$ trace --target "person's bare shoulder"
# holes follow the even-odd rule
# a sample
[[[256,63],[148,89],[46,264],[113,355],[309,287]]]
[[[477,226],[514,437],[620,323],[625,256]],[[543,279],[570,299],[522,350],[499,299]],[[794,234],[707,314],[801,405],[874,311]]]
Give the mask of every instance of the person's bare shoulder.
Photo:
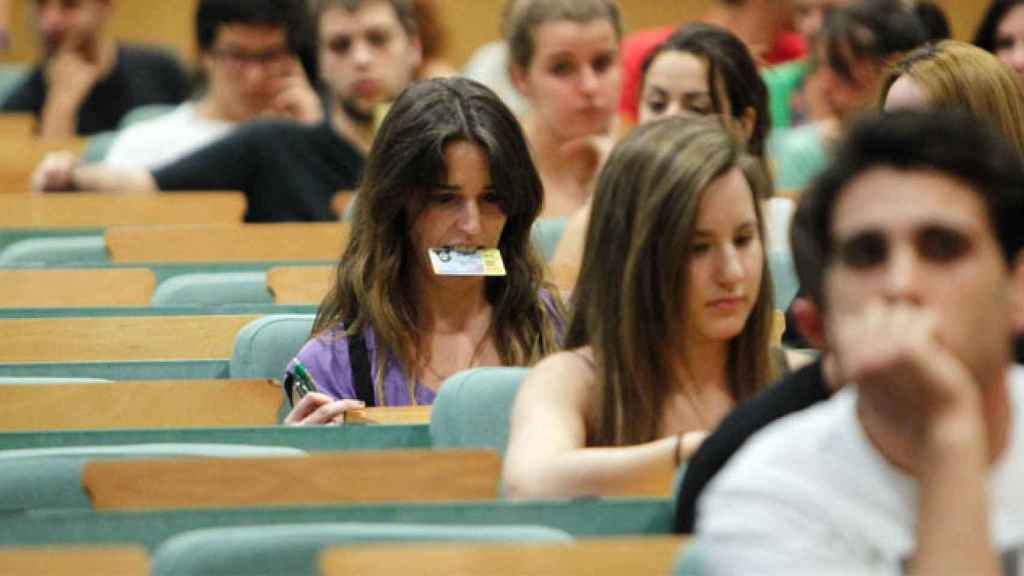
[[[590,392],[594,382],[594,363],[590,349],[586,347],[569,351],[560,351],[545,358],[529,371],[522,384],[521,392],[535,398],[539,397],[550,401],[563,402],[573,405],[582,405]]]

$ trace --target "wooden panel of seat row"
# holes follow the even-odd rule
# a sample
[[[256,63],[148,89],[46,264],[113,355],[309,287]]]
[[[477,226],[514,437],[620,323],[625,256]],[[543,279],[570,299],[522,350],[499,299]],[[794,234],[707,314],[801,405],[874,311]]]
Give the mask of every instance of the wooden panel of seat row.
[[[205,316],[177,316],[10,319],[0,319],[0,362],[15,363],[38,362],[61,362],[222,359],[231,357],[235,335],[247,323],[258,317],[253,315],[209,315]]]
[[[30,113],[12,112],[4,112],[0,114],[0,137],[7,139],[29,139],[34,137],[36,123],[34,114]]]
[[[562,543],[486,543],[372,544],[327,548],[320,554],[320,574],[324,576],[338,576],[354,574],[373,574],[379,576],[398,576],[410,573],[411,566],[419,576],[464,576],[486,574],[490,576],[518,576],[528,574],[585,574],[589,576],[617,576],[625,574],[672,575],[675,559],[687,541],[685,537],[663,536],[584,539]]]
[[[348,238],[349,229],[346,223],[279,223],[196,226],[113,227],[106,231],[106,241],[114,263],[165,262],[237,262],[291,260],[337,260]]]
[[[314,454],[306,457],[217,459],[167,459],[100,461],[87,462],[82,473],[82,484],[97,510],[228,507],[356,502],[490,500],[496,498],[501,462],[496,452],[488,450],[385,450]]]
[[[50,228],[103,227],[119,225],[192,224],[241,223],[246,207],[245,197],[239,192],[223,192],[194,192],[169,194],[121,194],[99,193],[54,194],[42,195],[18,194],[0,196],[0,228]]]
[[[4,401],[0,405],[0,431],[72,430],[241,427],[274,426],[283,397],[279,385],[270,380],[174,380],[170,381],[123,381],[108,383],[53,383],[9,384],[0,386]]]
[[[270,268],[267,272],[267,285],[274,297],[274,304],[319,304],[327,293],[333,281],[335,270],[333,266],[311,266],[307,267],[278,267]]]
[[[0,308],[118,307],[125,306],[139,307],[148,305],[156,282],[154,272],[145,268],[126,269],[14,269],[0,270]]]
[[[53,152],[67,150],[79,156],[84,149],[86,141],[84,138],[78,138],[51,140],[40,140],[33,138],[0,138],[0,193],[28,193],[31,175],[33,171],[47,154]]]
[[[50,576],[78,576],[94,574],[108,576],[149,576],[149,560],[143,548],[134,546],[54,546],[36,547],[0,547],[0,574],[9,575],[36,574]]]
[[[358,423],[391,425],[408,424],[430,424],[431,406],[397,406],[395,407],[372,407],[350,411],[345,414],[345,423]]]

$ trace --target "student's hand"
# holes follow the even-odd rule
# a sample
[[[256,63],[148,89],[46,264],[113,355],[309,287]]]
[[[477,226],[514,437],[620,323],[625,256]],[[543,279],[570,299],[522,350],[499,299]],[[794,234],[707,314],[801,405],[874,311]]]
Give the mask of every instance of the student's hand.
[[[292,58],[289,63],[283,75],[271,81],[276,85],[276,95],[272,100],[267,113],[273,116],[289,119],[304,124],[318,124],[323,118],[323,108],[319,97],[309,82],[298,58]]]
[[[344,422],[344,414],[348,411],[365,407],[365,402],[351,399],[335,400],[324,394],[316,392],[311,392],[303,397],[285,418],[284,423],[291,426],[318,425]]]
[[[861,396],[881,418],[881,424],[893,434],[905,437],[918,447],[931,442],[936,431],[951,425],[958,429],[975,431],[980,429],[981,419],[979,385],[964,363],[940,342],[937,334],[938,318],[933,312],[903,303],[873,302],[857,313],[845,314],[837,311],[829,328],[830,340],[838,374],[843,381],[856,383]]]
[[[48,87],[48,94],[68,102],[79,103],[83,101],[97,82],[113,63],[106,51],[96,49],[87,51],[84,45],[85,39],[82,33],[70,32],[53,55],[48,60],[46,66],[46,75]]]
[[[30,188],[32,192],[38,193],[43,192],[66,191],[75,190],[75,184],[73,178],[73,171],[78,162],[77,156],[69,151],[49,152],[32,173],[30,180]]]

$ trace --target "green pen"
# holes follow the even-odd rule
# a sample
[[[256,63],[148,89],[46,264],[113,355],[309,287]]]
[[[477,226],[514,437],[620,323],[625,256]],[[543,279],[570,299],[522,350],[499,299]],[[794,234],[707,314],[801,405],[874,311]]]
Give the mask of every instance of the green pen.
[[[317,387],[315,381],[300,361],[296,358],[293,359],[294,368],[294,372],[296,376],[295,392],[299,400],[308,393],[317,391]]]

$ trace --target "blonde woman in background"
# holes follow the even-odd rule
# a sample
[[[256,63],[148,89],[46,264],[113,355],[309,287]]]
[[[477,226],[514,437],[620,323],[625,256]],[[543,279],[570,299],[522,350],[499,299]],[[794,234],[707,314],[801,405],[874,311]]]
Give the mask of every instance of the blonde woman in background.
[[[1024,98],[1018,88],[1014,72],[994,55],[980,48],[958,41],[948,40],[932,45],[927,45],[909,53],[906,57],[894,65],[883,79],[879,106],[886,110],[955,107],[962,108],[983,121],[1000,134],[1024,157]]]
[[[567,217],[587,203],[593,188],[593,183],[611,141],[620,81],[619,42],[623,31],[618,5],[612,0],[521,0],[510,11],[506,31],[510,55],[510,76],[516,88],[528,101],[530,111],[523,120],[523,126],[545,190],[543,217]]]

